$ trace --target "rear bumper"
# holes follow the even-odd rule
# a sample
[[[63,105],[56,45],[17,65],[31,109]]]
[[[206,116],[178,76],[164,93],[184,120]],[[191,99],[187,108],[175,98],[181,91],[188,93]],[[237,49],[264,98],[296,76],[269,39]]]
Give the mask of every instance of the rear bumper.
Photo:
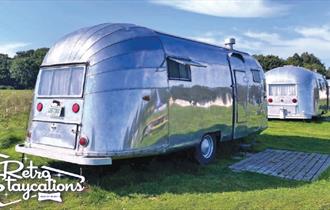
[[[313,115],[311,112],[301,111],[299,111],[298,106],[299,105],[268,105],[268,119],[312,119]]]
[[[289,115],[274,115],[268,114],[268,119],[312,119],[313,116],[312,115],[302,114],[297,115],[296,113],[296,115],[292,115],[288,114]]]
[[[23,144],[18,144],[20,145],[16,145],[15,150],[20,153],[29,154],[29,155],[38,156],[51,159],[67,162],[68,162],[80,165],[111,165],[112,163],[112,158],[110,157],[98,157],[80,156],[73,154],[65,154],[55,151],[48,150],[37,148],[27,147],[27,146]]]

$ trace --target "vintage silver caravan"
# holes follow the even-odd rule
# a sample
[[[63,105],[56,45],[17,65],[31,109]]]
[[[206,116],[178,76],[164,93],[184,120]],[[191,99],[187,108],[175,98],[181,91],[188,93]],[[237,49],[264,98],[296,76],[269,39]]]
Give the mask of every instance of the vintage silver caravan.
[[[329,94],[327,88],[327,80],[320,74],[301,67],[291,66],[285,66],[269,70],[271,71],[266,72],[267,94],[268,102],[268,118],[273,119],[273,118],[282,119],[309,119],[327,112],[329,104]]]
[[[50,49],[43,61],[37,81],[26,143],[16,146],[16,151],[24,153],[84,165],[110,165],[114,159],[160,154],[186,148],[195,148],[195,158],[204,165],[214,158],[217,142],[240,138],[264,130],[267,125],[267,117],[263,70],[257,61],[250,55],[234,50],[177,37],[132,24],[102,24],[81,29],[63,37]],[[228,46],[232,44],[234,40],[229,40]]]

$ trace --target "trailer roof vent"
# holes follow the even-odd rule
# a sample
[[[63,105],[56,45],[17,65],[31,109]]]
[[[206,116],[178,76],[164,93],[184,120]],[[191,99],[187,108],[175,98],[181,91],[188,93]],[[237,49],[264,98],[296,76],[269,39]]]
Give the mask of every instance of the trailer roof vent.
[[[225,47],[228,49],[233,50],[233,45],[236,43],[235,38],[229,38],[225,39]]]

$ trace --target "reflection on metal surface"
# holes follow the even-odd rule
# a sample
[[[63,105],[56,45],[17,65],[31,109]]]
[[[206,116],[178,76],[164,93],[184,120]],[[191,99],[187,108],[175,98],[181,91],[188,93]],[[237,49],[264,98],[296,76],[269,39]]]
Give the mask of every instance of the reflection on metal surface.
[[[267,72],[266,74],[267,86],[267,98],[269,99],[268,108],[268,118],[291,119],[311,119],[312,117],[320,115],[327,112],[328,108],[329,100],[327,88],[327,83],[324,77],[319,74],[304,68],[292,66],[283,66],[285,67],[276,68]]]
[[[85,65],[83,95],[35,97],[29,130],[33,133],[31,140],[23,150],[20,146],[18,150],[45,157],[49,149],[50,158],[54,158],[55,153],[76,157],[76,163],[87,163],[84,158],[108,158],[96,160],[97,164],[109,164],[109,158],[114,159],[163,153],[172,150],[194,145],[200,142],[203,135],[207,133],[218,133],[220,142],[262,131],[267,126],[266,115],[266,106],[264,98],[264,84],[260,82],[253,82],[251,69],[258,71],[263,82],[264,80],[262,68],[252,57],[247,54],[173,36],[130,24],[102,24],[81,29],[62,38],[50,49],[43,62],[43,66],[69,67]],[[173,80],[168,78],[167,60],[168,56],[184,66],[188,66],[191,73],[191,81]],[[49,117],[46,112],[54,99],[63,106],[63,116]],[[234,78],[234,70],[238,68],[245,73],[240,80]],[[88,138],[88,145],[83,147],[77,142],[81,136]],[[38,76],[36,91],[41,84],[48,84],[44,77]],[[43,103],[45,109],[37,113],[36,103]],[[237,123],[232,116],[244,117],[244,121]],[[236,55],[238,62],[228,58],[232,55]],[[74,104],[78,105],[80,109],[73,109]],[[239,59],[244,60],[243,64]]]

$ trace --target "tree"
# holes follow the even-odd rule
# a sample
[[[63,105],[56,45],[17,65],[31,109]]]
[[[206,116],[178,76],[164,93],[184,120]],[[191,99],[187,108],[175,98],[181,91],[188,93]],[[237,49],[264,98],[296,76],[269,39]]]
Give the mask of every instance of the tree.
[[[0,86],[7,86],[11,85],[11,81],[10,72],[9,70],[11,62],[11,58],[6,54],[0,54]]]
[[[286,64],[288,65],[301,66],[302,68],[303,64],[303,61],[301,57],[300,58],[299,54],[296,53],[292,56],[287,58],[286,60]]]
[[[29,89],[34,87],[41,63],[48,50],[47,48],[42,48],[35,50],[31,50],[18,52],[14,58],[13,57],[12,63],[10,67],[10,73],[15,82],[15,87],[21,89]]]
[[[321,74],[324,75],[328,74],[330,78],[330,73],[326,71],[326,67],[325,66],[314,54],[306,52],[305,52],[300,55],[296,53],[293,56],[289,57],[285,60],[273,55],[254,55],[254,56],[259,62],[262,66],[265,71],[267,71],[274,68],[286,65],[291,65],[303,67],[311,70],[316,71]]]
[[[40,66],[43,60],[49,49],[50,48],[38,48],[40,49],[36,49],[34,52],[33,57],[38,65]]]
[[[321,74],[325,75],[327,72],[326,73],[326,68],[319,58],[317,58],[314,54],[306,52],[305,52],[300,55],[299,56],[296,52],[292,57],[288,57],[288,58],[286,61],[287,64],[291,65],[300,66],[314,71],[314,70]]]
[[[284,65],[285,65],[285,60],[274,55],[265,55],[267,56],[261,55],[254,55],[254,56],[259,62],[265,71],[267,71],[274,68],[280,67]]]
[[[326,72],[326,78],[329,79],[330,79],[330,68],[329,66]],[[329,85],[330,85],[330,84],[329,83]]]
[[[317,64],[322,65],[321,61],[320,60],[320,59],[315,56],[313,55],[315,54],[310,54],[307,52],[305,52],[301,54],[301,58],[303,62],[303,64]]]
[[[10,71],[12,77],[15,81],[16,83],[15,87],[21,89],[29,88],[33,88],[34,84],[36,80],[39,68],[39,67],[34,60],[30,57],[24,57],[22,58],[14,58],[11,66]]]

